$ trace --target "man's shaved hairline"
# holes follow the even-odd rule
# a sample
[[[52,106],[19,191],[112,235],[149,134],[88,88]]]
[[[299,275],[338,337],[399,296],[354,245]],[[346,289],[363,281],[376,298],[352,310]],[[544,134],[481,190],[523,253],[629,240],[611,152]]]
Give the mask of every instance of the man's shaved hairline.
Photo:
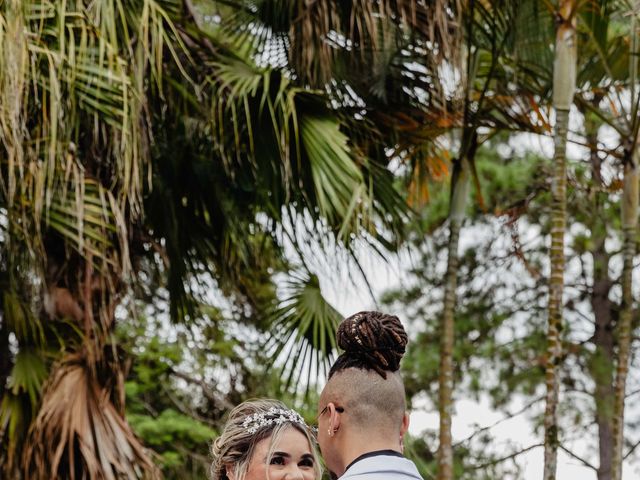
[[[395,431],[402,422],[406,408],[404,385],[398,372],[387,372],[387,379],[382,378],[377,372],[355,368],[347,368],[334,374],[328,381],[322,396],[325,404],[332,402],[343,407],[353,422],[355,427],[362,429],[378,429]]]

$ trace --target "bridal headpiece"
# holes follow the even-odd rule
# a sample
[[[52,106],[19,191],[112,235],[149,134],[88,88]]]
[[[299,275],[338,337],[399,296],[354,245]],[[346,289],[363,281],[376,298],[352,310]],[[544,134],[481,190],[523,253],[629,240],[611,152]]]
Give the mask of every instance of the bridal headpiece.
[[[296,412],[292,410],[277,408],[273,407],[265,412],[256,413],[249,416],[243,421],[242,425],[249,433],[254,434],[263,427],[274,424],[293,423],[297,423],[307,428],[303,418]]]

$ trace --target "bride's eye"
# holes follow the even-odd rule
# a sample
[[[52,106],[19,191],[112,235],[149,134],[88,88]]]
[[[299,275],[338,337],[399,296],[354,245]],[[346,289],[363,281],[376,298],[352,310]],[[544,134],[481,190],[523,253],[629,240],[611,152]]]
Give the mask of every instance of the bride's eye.
[[[275,456],[271,458],[270,464],[273,465],[283,465],[285,464],[285,460],[284,457],[280,456]]]
[[[298,465],[301,467],[304,467],[313,468],[314,464],[313,459],[309,458],[305,458],[301,460]]]

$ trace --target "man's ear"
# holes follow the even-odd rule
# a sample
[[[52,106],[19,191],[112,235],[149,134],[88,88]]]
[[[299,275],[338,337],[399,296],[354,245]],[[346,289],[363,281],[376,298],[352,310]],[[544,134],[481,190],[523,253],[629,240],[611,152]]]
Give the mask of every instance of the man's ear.
[[[337,411],[336,406],[333,402],[329,402],[327,406],[329,415],[329,436],[333,436],[333,434],[339,430],[341,422],[341,414]]]
[[[225,466],[225,471],[226,475],[229,479],[230,480],[236,480],[236,478],[233,466],[230,464],[226,465]]]
[[[404,453],[404,445],[403,438],[405,434],[408,430],[410,422],[409,415],[406,411],[403,416],[403,417],[400,429],[400,439],[399,437],[400,449],[401,453]]]
[[[406,411],[403,416],[402,422],[400,430],[400,433],[401,439],[404,435],[408,430],[410,422],[409,414]]]

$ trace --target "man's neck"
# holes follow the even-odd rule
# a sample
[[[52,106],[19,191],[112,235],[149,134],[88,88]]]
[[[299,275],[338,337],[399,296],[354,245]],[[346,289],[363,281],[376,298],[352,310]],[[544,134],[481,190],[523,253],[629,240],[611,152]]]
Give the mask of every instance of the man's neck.
[[[387,437],[385,438],[363,435],[349,437],[344,439],[344,445],[342,459],[342,472],[336,472],[338,476],[342,476],[349,465],[360,456],[372,452],[383,450],[391,450],[401,453],[399,438],[392,440]]]

